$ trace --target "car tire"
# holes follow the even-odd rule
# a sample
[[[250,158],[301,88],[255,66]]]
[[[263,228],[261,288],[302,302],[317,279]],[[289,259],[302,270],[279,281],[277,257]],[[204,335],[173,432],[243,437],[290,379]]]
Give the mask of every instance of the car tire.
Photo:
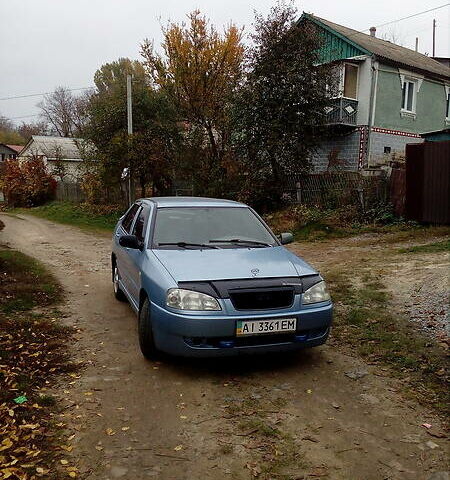
[[[158,351],[155,345],[151,320],[150,311],[150,303],[147,297],[142,304],[139,311],[138,324],[138,331],[140,348],[143,355],[146,359],[151,360],[155,360],[158,356]]]
[[[120,274],[118,268],[116,264],[114,264],[113,267],[113,282],[114,294],[116,299],[122,302],[126,302],[128,300],[127,299],[124,293],[120,288],[120,284],[119,282],[120,278]]]

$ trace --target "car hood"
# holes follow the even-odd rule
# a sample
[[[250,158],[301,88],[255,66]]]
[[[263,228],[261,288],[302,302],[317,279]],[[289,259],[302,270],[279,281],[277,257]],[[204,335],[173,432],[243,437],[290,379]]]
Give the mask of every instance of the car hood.
[[[294,255],[282,246],[266,248],[246,248],[189,250],[157,249],[152,251],[171,275],[176,282],[187,281],[204,281],[251,278],[267,278],[311,275],[317,273],[312,267],[298,257]]]

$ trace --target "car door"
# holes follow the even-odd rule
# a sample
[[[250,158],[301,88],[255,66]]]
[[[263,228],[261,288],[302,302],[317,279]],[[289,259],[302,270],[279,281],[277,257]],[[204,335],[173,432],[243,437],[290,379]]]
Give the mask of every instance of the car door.
[[[134,223],[141,206],[140,203],[135,203],[127,212],[118,226],[115,233],[115,244],[116,260],[119,273],[122,284],[127,294],[131,296],[131,281],[130,279],[131,275],[130,268],[132,261],[129,256],[130,249],[120,245],[119,240],[122,235],[127,235],[131,234]]]
[[[146,255],[148,222],[150,217],[150,207],[143,203],[136,217],[132,230],[132,235],[135,235],[138,240],[142,245],[142,249],[139,250],[135,249],[129,249],[128,252],[130,263],[129,267],[130,293],[138,305],[139,301],[139,297],[141,285],[141,271],[145,256]]]

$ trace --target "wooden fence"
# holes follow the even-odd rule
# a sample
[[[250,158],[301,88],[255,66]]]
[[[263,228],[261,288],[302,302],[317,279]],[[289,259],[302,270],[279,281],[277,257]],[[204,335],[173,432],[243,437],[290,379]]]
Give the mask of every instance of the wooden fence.
[[[389,198],[396,216],[401,217],[405,216],[406,183],[406,174],[405,165],[400,164],[393,166],[390,177],[389,188]]]
[[[383,171],[375,171],[364,175],[359,172],[350,172],[315,174],[308,174],[295,177],[285,182],[281,188],[285,199],[293,203],[297,203],[324,208],[334,208],[349,205],[359,205],[364,209],[369,208],[375,202],[384,202],[389,200],[389,184]],[[78,184],[59,183],[56,192],[56,199],[69,202],[80,203],[85,201],[86,197]],[[115,204],[126,203],[126,193],[118,190],[103,191],[104,203]],[[186,188],[180,188],[173,191],[173,195],[192,195],[192,189]],[[136,187],[136,199],[141,195]]]
[[[78,184],[74,183],[68,183],[58,182],[55,195],[56,200],[61,201],[65,201],[75,203],[81,203],[85,201],[86,197],[84,193]]]
[[[384,172],[380,171],[375,171],[371,174],[363,175],[359,172],[351,172],[312,174],[299,176],[288,183],[288,188],[285,195],[293,202],[313,206],[318,206],[324,208],[333,208],[353,204],[361,205],[364,209],[368,207],[375,201],[386,201],[388,197],[388,185]]]
[[[86,201],[86,196],[78,183],[72,183],[58,182],[55,194],[56,201],[65,201],[75,203],[82,203]],[[126,203],[126,193],[117,188],[106,188],[101,194],[103,203],[108,204],[119,204]]]

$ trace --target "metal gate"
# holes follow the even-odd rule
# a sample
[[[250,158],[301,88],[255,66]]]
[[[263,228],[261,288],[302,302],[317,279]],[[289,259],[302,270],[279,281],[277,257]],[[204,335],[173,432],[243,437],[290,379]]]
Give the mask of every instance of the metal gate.
[[[450,141],[443,142],[427,142],[419,144],[410,144],[406,146],[406,215],[408,219],[435,224],[450,224]]]

